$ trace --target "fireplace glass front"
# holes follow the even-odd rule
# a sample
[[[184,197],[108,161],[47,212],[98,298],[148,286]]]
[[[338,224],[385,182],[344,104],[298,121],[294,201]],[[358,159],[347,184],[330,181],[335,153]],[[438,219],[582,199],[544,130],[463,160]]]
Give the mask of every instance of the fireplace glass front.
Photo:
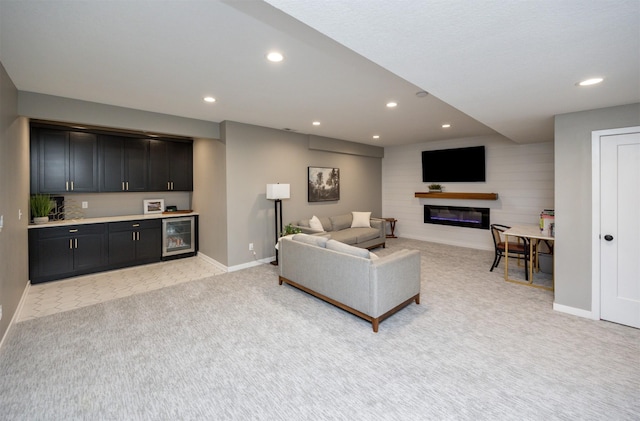
[[[483,229],[489,229],[490,223],[490,209],[486,208],[464,207],[424,205],[424,223],[426,223]]]

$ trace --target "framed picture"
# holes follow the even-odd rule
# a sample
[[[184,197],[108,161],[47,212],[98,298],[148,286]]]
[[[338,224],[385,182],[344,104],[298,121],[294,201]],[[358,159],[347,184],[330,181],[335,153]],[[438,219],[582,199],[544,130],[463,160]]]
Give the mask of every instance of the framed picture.
[[[340,199],[340,174],[338,168],[308,167],[308,202],[336,201]]]
[[[144,210],[144,214],[153,214],[162,213],[164,208],[164,199],[149,199],[143,201]]]

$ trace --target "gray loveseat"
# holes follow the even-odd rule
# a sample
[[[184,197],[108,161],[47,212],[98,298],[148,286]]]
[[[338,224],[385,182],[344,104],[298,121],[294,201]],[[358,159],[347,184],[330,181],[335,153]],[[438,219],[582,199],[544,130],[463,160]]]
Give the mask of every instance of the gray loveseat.
[[[370,218],[370,227],[365,227],[351,228],[353,218],[353,214],[343,214],[338,216],[322,217],[318,218],[322,226],[323,230],[314,230],[310,225],[310,220],[306,219],[297,221],[291,224],[294,227],[300,229],[302,233],[311,234],[329,234],[330,238],[340,242],[362,248],[371,249],[386,246],[385,220],[377,218]]]
[[[368,250],[347,245],[323,236],[299,234],[280,238],[279,277],[279,284],[286,283],[313,295],[372,323],[373,331],[378,332],[378,323],[414,301],[419,305],[420,297],[420,253],[415,250],[402,249],[387,256],[371,258]]]

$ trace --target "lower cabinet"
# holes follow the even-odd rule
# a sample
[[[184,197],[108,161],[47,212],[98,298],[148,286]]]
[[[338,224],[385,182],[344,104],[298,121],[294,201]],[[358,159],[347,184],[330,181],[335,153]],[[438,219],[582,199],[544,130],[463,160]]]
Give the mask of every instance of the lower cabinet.
[[[116,222],[108,223],[109,251],[108,261],[110,267],[121,267],[160,261],[162,252],[162,235],[161,231],[162,223],[160,219],[154,219],[152,220],[138,220],[122,222]]]
[[[29,269],[31,283],[37,283],[94,272],[99,270],[107,265],[107,256],[108,248],[106,232],[106,223],[35,229],[29,230]]]

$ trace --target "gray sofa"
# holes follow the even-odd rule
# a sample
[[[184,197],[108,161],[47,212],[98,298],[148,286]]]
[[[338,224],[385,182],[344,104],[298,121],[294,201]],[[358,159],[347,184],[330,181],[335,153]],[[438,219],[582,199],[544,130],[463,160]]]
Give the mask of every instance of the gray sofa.
[[[340,242],[362,248],[371,249],[386,246],[386,233],[385,220],[377,218],[370,218],[370,228],[351,228],[353,218],[352,214],[344,214],[336,216],[322,217],[318,218],[322,225],[323,231],[312,230],[309,219],[300,220],[292,223],[293,227],[300,229],[302,233],[319,235],[329,234],[330,238]]]
[[[365,249],[347,245],[323,236],[297,234],[280,239],[279,275],[279,285],[286,283],[313,295],[372,323],[373,331],[378,332],[378,323],[414,301],[419,305],[420,297],[420,252],[404,249],[382,257],[377,257]]]

